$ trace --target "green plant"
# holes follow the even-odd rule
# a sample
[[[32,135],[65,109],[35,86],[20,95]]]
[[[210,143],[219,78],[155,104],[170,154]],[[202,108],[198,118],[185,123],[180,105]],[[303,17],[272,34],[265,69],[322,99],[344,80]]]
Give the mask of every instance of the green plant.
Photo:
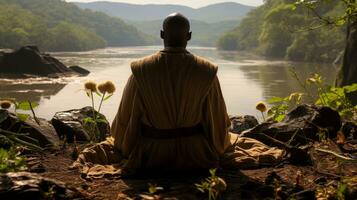
[[[34,111],[34,107],[35,109],[39,104],[35,102],[25,101],[21,102],[17,102],[16,99],[0,99],[0,105],[1,109],[7,110],[11,108],[12,104],[14,108],[14,112],[17,116],[20,121],[26,121],[30,115],[29,114],[19,113],[17,112],[18,110],[31,111],[34,119],[39,125],[39,121]]]
[[[8,150],[1,148],[0,149],[0,173],[14,172],[18,171],[22,171],[26,169],[26,162],[24,157],[20,156],[18,152],[13,148],[11,148]]]
[[[39,122],[37,118],[33,109],[34,108],[39,105],[36,103],[32,103],[28,101],[27,102],[23,102],[17,103],[15,99],[12,99],[8,100],[1,100],[0,103],[0,109],[5,110],[6,110],[10,109],[13,104],[15,114],[17,115],[18,119],[18,121],[13,121],[6,130],[4,130],[0,128],[0,136],[2,136],[4,140],[10,141],[11,145],[11,146],[16,145],[24,146],[30,149],[35,150],[42,150],[42,148],[38,146],[38,141],[28,136],[30,134],[24,133],[19,134],[21,133],[23,129],[26,129],[26,126],[22,125],[20,125],[19,130],[18,128],[17,133],[9,130],[19,122],[19,121],[22,122],[27,120],[29,116],[28,114],[18,113],[17,111],[18,109],[23,110],[31,110],[33,114],[33,116],[37,123],[39,124]],[[8,115],[6,112],[1,112],[0,115],[0,124],[7,119]]]
[[[316,189],[316,191],[315,195],[317,199],[332,199],[343,200],[348,199],[349,195],[351,195],[351,193],[355,192],[357,184],[357,180],[356,176],[351,178],[343,178],[338,182],[336,186],[331,185],[325,186],[321,186]]]
[[[198,190],[203,193],[208,193],[208,199],[211,200],[216,200],[220,194],[222,192],[226,190],[227,186],[226,182],[221,178],[217,176],[216,175],[216,169],[210,169],[209,171],[211,176],[200,182],[202,183],[198,184],[195,184],[195,185],[197,189]]]
[[[357,84],[350,85],[342,87],[336,87],[329,85],[325,84],[322,77],[318,74],[313,74],[308,78],[304,81],[301,81],[297,74],[292,69],[292,75],[298,82],[303,90],[302,92],[297,92],[290,95],[286,97],[273,97],[267,102],[274,105],[268,112],[268,115],[277,121],[281,121],[284,117],[288,111],[299,105],[303,102],[305,102],[320,106],[327,106],[338,111],[341,116],[345,119],[349,120],[353,120],[357,115],[357,106],[353,106],[346,94],[357,91]]]
[[[87,96],[91,99],[92,115],[91,117],[88,117],[84,119],[84,123],[86,126],[90,134],[90,140],[96,142],[101,141],[105,139],[105,135],[102,135],[104,134],[100,132],[98,125],[100,123],[107,123],[106,119],[100,118],[100,111],[102,107],[103,102],[107,100],[111,97],[112,97],[116,89],[114,84],[110,81],[107,81],[98,85],[94,82],[93,81],[89,81],[85,83],[85,89]],[[96,94],[100,97],[100,101],[97,112],[95,108],[94,94]]]
[[[155,195],[158,191],[163,190],[163,187],[160,187],[156,185],[158,184],[153,184],[149,183],[148,185],[149,187],[148,186],[148,191],[151,195]]]

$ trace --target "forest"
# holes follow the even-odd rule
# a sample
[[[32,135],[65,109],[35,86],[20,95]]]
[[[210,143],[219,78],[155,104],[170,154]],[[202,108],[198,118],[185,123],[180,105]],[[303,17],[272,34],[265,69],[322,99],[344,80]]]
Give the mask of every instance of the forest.
[[[152,39],[118,18],[110,17],[103,13],[80,9],[76,5],[59,0],[0,0],[0,48],[17,48],[26,45],[34,44],[46,51],[82,51],[106,47],[107,46],[129,46],[150,44]]]
[[[219,39],[218,46],[220,49],[227,50],[252,51],[261,55],[274,58],[283,58],[294,61],[321,62],[332,62],[342,53],[345,43],[346,30],[345,26],[327,26],[319,28],[310,28],[313,23],[312,19],[314,15],[306,12],[303,8],[298,8],[294,11],[291,4],[295,1],[287,0],[267,0],[263,5],[258,7],[250,12],[235,29],[226,33]],[[329,17],[334,18],[343,8],[341,1],[335,1],[317,10],[322,17]]]

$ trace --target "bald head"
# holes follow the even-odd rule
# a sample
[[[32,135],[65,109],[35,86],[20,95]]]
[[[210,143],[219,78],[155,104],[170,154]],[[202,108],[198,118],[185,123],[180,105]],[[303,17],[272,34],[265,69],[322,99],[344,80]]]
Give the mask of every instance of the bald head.
[[[188,42],[191,38],[190,25],[189,21],[186,17],[179,13],[173,13],[169,15],[168,15],[164,21],[163,24],[163,29],[161,32],[161,37],[164,41],[165,47],[186,47]]]

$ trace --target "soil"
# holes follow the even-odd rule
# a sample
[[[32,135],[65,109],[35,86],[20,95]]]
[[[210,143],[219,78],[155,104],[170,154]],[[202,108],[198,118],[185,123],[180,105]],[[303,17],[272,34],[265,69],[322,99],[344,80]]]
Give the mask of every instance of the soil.
[[[312,194],[314,197],[318,188],[337,187],[340,181],[346,177],[357,179],[357,163],[344,161],[331,154],[317,151],[311,151],[313,162],[312,166],[295,166],[288,163],[283,163],[278,166],[247,170],[219,170],[216,175],[221,177],[226,181],[227,185],[226,191],[222,192],[219,199],[237,200],[242,199],[284,199],[284,195],[298,194],[300,199],[310,199]],[[88,199],[109,199],[181,199],[185,200],[196,199],[208,199],[206,194],[201,193],[195,186],[195,183],[199,183],[210,175],[199,173],[173,174],[169,175],[149,176],[143,175],[139,177],[135,177],[119,179],[113,179],[107,178],[90,180],[82,178],[81,174],[76,170],[70,170],[68,167],[73,163],[73,146],[68,146],[67,149],[54,152],[45,152],[41,154],[28,155],[28,164],[30,170],[41,174],[42,176],[64,182],[71,187],[79,188]],[[149,184],[160,187],[156,193],[152,195],[148,192]],[[280,180],[280,182],[268,183],[271,178]]]

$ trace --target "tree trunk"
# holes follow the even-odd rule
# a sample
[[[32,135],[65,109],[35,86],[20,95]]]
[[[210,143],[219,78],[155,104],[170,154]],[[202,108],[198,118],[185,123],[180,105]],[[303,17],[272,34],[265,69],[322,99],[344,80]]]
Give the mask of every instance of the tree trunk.
[[[343,58],[343,63],[336,81],[337,86],[341,86],[350,85],[354,83],[357,83],[357,20],[353,22],[349,22],[347,26],[347,38],[346,45]],[[348,94],[349,99],[352,101],[353,105],[357,105],[357,92],[352,93]]]

